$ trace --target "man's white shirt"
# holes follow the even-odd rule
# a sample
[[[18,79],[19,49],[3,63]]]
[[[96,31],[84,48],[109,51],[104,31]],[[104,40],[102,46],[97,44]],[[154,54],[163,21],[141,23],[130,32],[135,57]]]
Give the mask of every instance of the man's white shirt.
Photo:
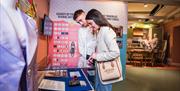
[[[96,40],[95,36],[92,34],[91,30],[85,27],[82,27],[78,32],[78,44],[80,55],[81,55],[80,58],[79,62],[78,67],[88,67],[88,65],[86,59],[86,55],[91,55],[94,51],[95,53]]]

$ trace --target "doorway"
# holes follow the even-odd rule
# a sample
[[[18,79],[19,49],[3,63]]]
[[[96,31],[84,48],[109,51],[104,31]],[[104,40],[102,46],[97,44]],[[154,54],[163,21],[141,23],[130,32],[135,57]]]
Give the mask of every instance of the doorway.
[[[179,43],[180,37],[180,26],[176,26],[178,27],[174,27],[173,34],[173,48],[172,55],[173,63],[177,63],[180,64],[180,55],[179,57],[180,51],[180,41]]]

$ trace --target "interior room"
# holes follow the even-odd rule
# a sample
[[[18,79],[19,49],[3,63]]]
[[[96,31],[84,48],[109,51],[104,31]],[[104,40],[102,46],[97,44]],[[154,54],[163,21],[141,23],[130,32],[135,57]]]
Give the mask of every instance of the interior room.
[[[81,91],[180,91],[179,83],[180,85],[180,41],[180,0],[0,0],[0,49],[0,88],[3,91]],[[86,26],[82,24],[83,20],[82,19],[78,21],[79,16],[75,17],[75,11],[79,9],[83,11]],[[93,39],[87,39],[87,35],[85,32],[80,35],[80,31],[83,27],[88,29],[96,42],[92,42]],[[115,65],[117,64],[117,72],[111,73],[114,68],[104,71],[99,70],[114,66],[113,61],[117,58]],[[103,80],[103,74],[108,71],[109,73],[105,78],[112,74],[114,74],[107,79]],[[99,13],[93,16],[93,10]],[[110,30],[103,33],[103,29]],[[97,16],[102,18],[94,20]],[[104,65],[108,60],[110,64]],[[105,46],[98,46],[102,43]],[[85,44],[80,44],[83,40]],[[80,49],[83,45],[84,50]],[[102,23],[101,20],[105,20]],[[28,30],[25,33],[24,30]]]

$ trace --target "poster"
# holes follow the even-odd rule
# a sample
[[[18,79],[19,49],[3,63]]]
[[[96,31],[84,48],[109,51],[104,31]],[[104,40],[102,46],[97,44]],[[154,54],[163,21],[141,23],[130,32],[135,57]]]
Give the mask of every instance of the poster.
[[[49,46],[49,53],[48,53],[50,58],[49,62],[51,65],[52,66],[58,66],[62,68],[71,67],[77,67],[78,62],[79,58],[78,43],[78,32],[79,26],[74,25],[69,23],[65,21],[53,21],[53,34],[51,38],[50,37]]]

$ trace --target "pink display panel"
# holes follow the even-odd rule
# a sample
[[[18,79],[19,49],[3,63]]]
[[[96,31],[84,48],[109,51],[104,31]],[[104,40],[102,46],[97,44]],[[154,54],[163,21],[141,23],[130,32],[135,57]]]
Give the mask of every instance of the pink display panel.
[[[53,67],[68,68],[72,68],[77,67],[79,58],[78,43],[78,30],[80,27],[75,24],[70,23],[65,21],[53,21],[53,33],[51,37],[49,37],[49,41],[48,56],[49,60],[48,64],[52,66]]]

